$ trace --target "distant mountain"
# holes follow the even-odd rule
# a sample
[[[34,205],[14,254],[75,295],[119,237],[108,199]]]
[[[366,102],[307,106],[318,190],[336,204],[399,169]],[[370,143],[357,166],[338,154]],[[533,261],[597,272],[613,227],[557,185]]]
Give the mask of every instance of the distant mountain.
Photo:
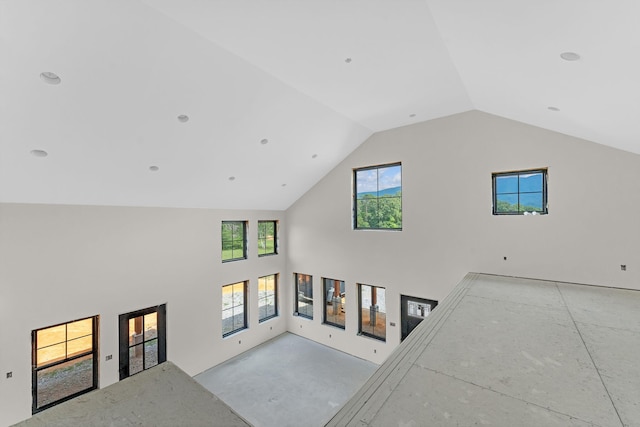
[[[358,198],[362,198],[366,195],[369,195],[375,197],[394,196],[398,193],[402,191],[402,187],[398,185],[398,187],[389,188],[375,192],[376,191],[370,192],[362,192],[357,194]]]

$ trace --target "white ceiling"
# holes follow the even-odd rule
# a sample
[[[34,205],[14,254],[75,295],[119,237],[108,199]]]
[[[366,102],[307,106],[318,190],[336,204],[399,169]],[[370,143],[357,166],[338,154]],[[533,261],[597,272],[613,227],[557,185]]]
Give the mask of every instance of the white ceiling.
[[[211,0],[0,0],[0,202],[11,202],[250,209],[285,209],[374,132],[474,109],[477,109],[640,154],[640,0],[627,0]],[[47,85],[38,76],[45,71],[55,72],[63,79],[60,85]],[[569,63],[559,57],[565,51],[579,52],[581,60]],[[30,155],[34,148],[48,151],[46,159]],[[176,120],[181,113],[191,117],[186,124]]]

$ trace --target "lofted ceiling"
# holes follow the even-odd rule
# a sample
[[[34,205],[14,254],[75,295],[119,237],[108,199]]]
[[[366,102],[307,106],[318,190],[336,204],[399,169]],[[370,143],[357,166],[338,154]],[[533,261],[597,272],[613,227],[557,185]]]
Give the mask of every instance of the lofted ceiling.
[[[640,154],[640,1],[631,0],[268,0],[0,0],[0,202],[250,209],[286,209],[374,132],[476,109]],[[61,78],[60,84],[48,84],[39,74],[50,71]],[[568,62],[559,57],[562,52],[578,52],[580,59]],[[45,150],[47,157],[34,156],[32,150]]]

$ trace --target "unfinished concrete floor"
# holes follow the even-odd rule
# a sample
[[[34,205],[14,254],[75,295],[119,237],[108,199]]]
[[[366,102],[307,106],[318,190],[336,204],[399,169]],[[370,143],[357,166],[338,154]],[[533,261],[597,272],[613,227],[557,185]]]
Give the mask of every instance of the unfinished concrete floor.
[[[257,427],[320,427],[326,424],[339,409],[367,380],[378,366],[374,364],[289,333],[285,333],[265,343],[196,376],[195,380],[217,396],[253,425]]]
[[[354,397],[330,422],[328,426],[467,426],[486,425],[512,427],[541,426],[640,426],[640,292],[636,291],[474,274],[469,274],[428,318],[422,322]]]
[[[188,375],[170,362],[166,362],[100,390],[96,390],[55,406],[37,414],[26,420],[15,425],[15,427],[46,427],[109,426],[118,427],[141,426],[167,427],[188,426],[250,427],[251,426],[225,404],[198,384]]]

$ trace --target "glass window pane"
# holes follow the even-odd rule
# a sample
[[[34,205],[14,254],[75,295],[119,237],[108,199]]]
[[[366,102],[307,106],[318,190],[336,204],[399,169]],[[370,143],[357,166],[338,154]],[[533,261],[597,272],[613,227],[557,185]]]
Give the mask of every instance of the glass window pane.
[[[518,193],[518,175],[508,175],[506,176],[496,176],[496,194],[511,193]]]
[[[541,192],[543,188],[543,173],[531,173],[529,174],[523,174],[519,175],[519,189],[520,193],[527,192]]]
[[[357,199],[361,199],[367,196],[375,198],[377,195],[378,190],[377,175],[377,169],[369,169],[367,170],[360,170],[356,171],[356,187]]]
[[[158,364],[158,339],[154,339],[144,343],[144,349],[145,353],[144,358],[144,370],[154,366]]]
[[[93,356],[89,355],[84,357],[43,369],[37,372],[37,383],[36,387],[37,393],[36,399],[37,405],[37,409],[79,392],[89,389],[93,387]]]
[[[397,197],[401,192],[401,165],[395,165],[395,166],[380,168],[378,170],[378,197]]]
[[[144,369],[143,358],[143,344],[139,344],[129,348],[129,375],[133,375],[140,372]]]
[[[142,331],[143,323],[143,316],[132,318],[129,321],[129,346],[141,343],[143,340],[143,329]]]
[[[93,319],[91,318],[80,320],[81,321],[72,322],[67,324],[67,339],[69,340],[93,334]]]
[[[386,197],[378,199],[378,227],[388,229],[402,228],[402,212],[401,197]]]
[[[520,211],[523,212],[527,211],[530,212],[535,211],[539,212],[543,211],[543,195],[540,191],[540,193],[530,193],[520,194]]]
[[[60,326],[49,327],[51,328],[42,329],[37,331],[37,342],[38,348],[41,348],[55,344],[63,342],[66,340],[66,325],[58,325]]]
[[[518,194],[500,194],[496,196],[497,201],[496,212],[518,212]]]
[[[51,345],[37,350],[37,366],[40,367],[53,362],[65,359],[66,357],[66,342],[61,342],[63,343]]]
[[[90,352],[93,348],[93,335],[87,336],[68,341],[67,346],[67,357],[72,357],[83,353]]]
[[[144,316],[144,340],[147,341],[157,337],[157,312],[153,312]]]
[[[357,200],[357,211],[356,226],[359,228],[378,228],[378,199],[373,196],[366,195],[364,198]]]
[[[384,288],[375,287],[366,285],[360,285],[361,290],[360,293],[361,302],[360,313],[360,321],[361,333],[365,334],[385,340],[386,338],[386,293]]]

